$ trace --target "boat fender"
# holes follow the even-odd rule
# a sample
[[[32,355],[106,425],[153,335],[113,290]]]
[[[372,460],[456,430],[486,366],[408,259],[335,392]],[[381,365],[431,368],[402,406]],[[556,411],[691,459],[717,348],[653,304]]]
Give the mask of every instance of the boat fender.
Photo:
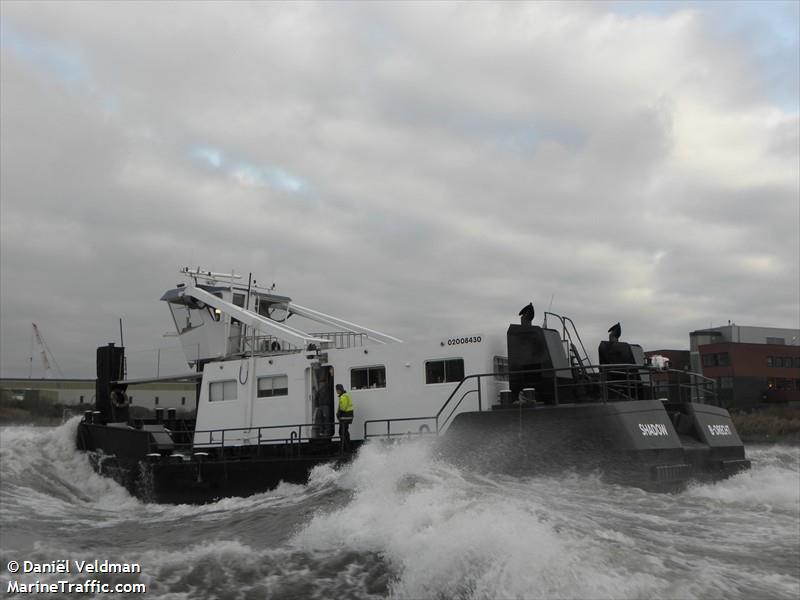
[[[110,395],[112,403],[114,407],[119,408],[127,407],[130,402],[128,395],[124,391],[120,390],[113,390]]]

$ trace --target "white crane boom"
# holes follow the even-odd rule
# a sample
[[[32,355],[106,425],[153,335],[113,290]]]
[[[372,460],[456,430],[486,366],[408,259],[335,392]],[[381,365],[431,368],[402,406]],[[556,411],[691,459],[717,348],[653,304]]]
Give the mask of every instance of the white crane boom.
[[[52,358],[52,361],[61,377],[63,378],[63,374],[58,366],[52,353],[49,349],[38,327],[35,323],[32,323],[34,337],[39,347],[44,371],[44,378],[49,378],[52,373],[51,362],[48,355]]]

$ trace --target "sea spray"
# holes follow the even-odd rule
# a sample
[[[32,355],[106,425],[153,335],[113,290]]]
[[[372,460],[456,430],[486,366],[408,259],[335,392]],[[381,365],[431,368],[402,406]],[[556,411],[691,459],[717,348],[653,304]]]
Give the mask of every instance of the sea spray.
[[[102,574],[107,580],[147,582],[147,598],[209,600],[225,597],[336,598],[531,598],[762,598],[793,599],[800,595],[798,501],[800,449],[781,446],[748,449],[754,469],[725,481],[694,486],[677,494],[651,494],[635,488],[608,485],[595,477],[520,478],[478,475],[437,460],[426,443],[366,444],[353,463],[338,468],[323,464],[312,471],[308,485],[281,484],[276,490],[244,498],[229,498],[201,506],[156,505],[139,502],[117,484],[94,473],[85,454],[74,449],[75,421],[57,428],[4,427],[0,430],[2,547],[0,561],[104,560],[142,564],[141,574]],[[9,581],[10,573],[0,570],[0,584]]]

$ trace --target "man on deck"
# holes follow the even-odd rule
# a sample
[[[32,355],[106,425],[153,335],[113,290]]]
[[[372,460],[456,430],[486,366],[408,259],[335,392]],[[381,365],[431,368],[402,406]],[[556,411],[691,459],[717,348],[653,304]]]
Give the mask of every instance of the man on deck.
[[[348,449],[350,444],[349,427],[353,420],[353,408],[352,401],[349,395],[341,384],[337,384],[335,387],[339,400],[339,405],[337,415],[339,422],[339,434],[343,449]]]

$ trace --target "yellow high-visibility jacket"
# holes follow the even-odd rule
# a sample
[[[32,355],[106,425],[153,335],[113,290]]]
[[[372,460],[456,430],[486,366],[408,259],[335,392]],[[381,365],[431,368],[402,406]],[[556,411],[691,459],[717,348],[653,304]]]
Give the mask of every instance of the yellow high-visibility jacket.
[[[339,412],[344,412],[353,413],[353,406],[352,401],[348,393],[345,392],[339,396]]]

